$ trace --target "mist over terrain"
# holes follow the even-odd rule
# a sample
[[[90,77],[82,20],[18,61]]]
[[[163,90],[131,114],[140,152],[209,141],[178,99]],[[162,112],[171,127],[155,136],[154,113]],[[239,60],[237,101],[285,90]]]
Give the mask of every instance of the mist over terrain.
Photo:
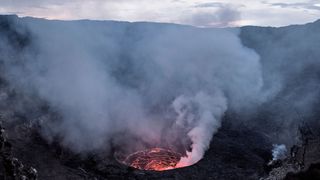
[[[108,151],[115,146],[120,146],[131,152],[150,147],[170,147],[188,156],[180,161],[181,166],[194,164],[200,160],[209,146],[212,138],[221,126],[223,118],[234,127],[244,124],[266,136],[271,142],[290,146],[298,141],[297,136],[299,125],[307,123],[319,123],[315,120],[319,94],[319,58],[320,36],[315,33],[306,33],[320,30],[319,22],[303,26],[296,26],[281,28],[266,28],[252,27],[217,29],[166,24],[111,22],[107,21],[50,21],[39,19],[10,17],[1,18],[0,49],[1,75],[8,84],[7,92],[15,92],[18,96],[15,108],[26,116],[33,123],[39,125],[39,130],[48,143],[58,139],[63,146],[79,153],[85,153],[99,151]],[[33,112],[45,107],[46,111],[56,114],[55,118],[48,118]]]
[[[279,28],[274,28],[270,27],[266,28],[258,27],[243,27],[240,36],[244,45],[255,50],[260,55],[264,83],[264,89],[272,94],[264,104],[256,110],[257,118],[253,122],[256,128],[263,132],[273,136],[274,140],[286,144],[290,146],[297,142],[297,134],[299,134],[299,127],[306,126],[310,128],[315,128],[319,127],[319,114],[318,110],[319,104],[319,95],[320,55],[319,47],[320,43],[320,35],[317,33],[320,29],[320,20],[302,26],[296,25]],[[320,134],[317,130],[314,133]]]

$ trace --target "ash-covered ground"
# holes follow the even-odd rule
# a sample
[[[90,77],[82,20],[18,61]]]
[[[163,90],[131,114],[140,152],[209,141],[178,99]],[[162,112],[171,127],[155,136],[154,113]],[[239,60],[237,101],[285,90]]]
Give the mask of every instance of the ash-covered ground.
[[[279,28],[265,27],[244,27],[239,30],[238,35],[242,45],[255,51],[260,57],[262,77],[264,81],[263,88],[267,93],[263,94],[264,98],[243,109],[236,107],[242,102],[228,102],[235,107],[227,109],[221,118],[221,128],[214,134],[209,146],[201,160],[197,163],[188,167],[161,172],[144,171],[125,166],[116,161],[114,154],[121,145],[111,138],[106,144],[108,151],[98,149],[78,148],[62,142],[72,128],[56,132],[54,126],[47,127],[46,124],[55,125],[63,119],[65,114],[51,106],[58,106],[42,91],[38,94],[30,91],[27,81],[20,84],[18,79],[28,75],[23,73],[18,76],[10,73],[20,73],[19,69],[7,70],[17,64],[29,64],[21,60],[27,55],[22,53],[29,50],[28,44],[38,37],[18,25],[24,21],[34,21],[40,23],[50,23],[45,20],[23,19],[13,16],[0,16],[0,35],[3,40],[0,47],[0,106],[1,124],[0,179],[130,179],[134,180],[155,179],[283,179],[320,179],[319,167],[320,161],[319,103],[320,55],[320,21],[305,25],[293,26]],[[120,29],[124,26],[125,31],[120,34],[131,39],[121,39],[120,43],[126,48],[130,47],[132,43],[142,41],[145,36],[149,37],[156,36],[151,32],[168,27],[186,30],[214,36],[216,31],[175,25],[146,23],[93,22],[85,21],[86,27],[92,23],[102,25],[107,29],[115,26]],[[277,158],[273,153],[274,145],[285,145],[286,149],[283,156]],[[79,125],[85,136],[73,140],[83,141],[80,138],[95,137],[96,132],[88,130]],[[135,87],[138,83],[127,78],[119,78],[123,83]],[[118,67],[122,71],[114,73],[128,75],[126,67]],[[118,31],[108,31],[106,36],[112,36],[120,35]],[[234,97],[238,101],[242,99],[228,91],[227,99]],[[135,56],[128,53],[124,54],[120,53],[122,58],[131,58]],[[136,32],[143,32],[146,28],[150,34],[142,35]],[[118,124],[108,124],[111,128],[117,129]],[[230,78],[227,83],[239,83]],[[35,50],[36,57],[42,55]],[[29,70],[30,66],[23,66],[23,68]],[[41,69],[40,73],[44,73],[46,69]],[[19,89],[28,87],[27,91]],[[243,69],[248,72],[252,69]],[[132,79],[142,78],[138,76]],[[195,45],[199,45],[197,40]]]

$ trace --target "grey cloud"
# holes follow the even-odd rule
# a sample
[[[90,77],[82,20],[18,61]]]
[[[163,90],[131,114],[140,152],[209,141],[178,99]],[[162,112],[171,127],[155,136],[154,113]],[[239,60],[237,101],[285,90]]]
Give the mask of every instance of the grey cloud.
[[[315,1],[310,1],[312,2],[300,3],[266,3],[272,6],[284,8],[291,8],[300,9],[311,10],[315,10],[320,11],[320,6],[317,6]]]
[[[30,7],[39,8],[44,7],[50,5],[60,5],[67,4],[67,2],[60,2],[53,0],[30,0],[26,1],[14,0],[2,0],[0,3],[1,6],[4,7]],[[78,0],[72,0],[75,1],[80,1]]]
[[[235,26],[237,21],[241,20],[241,12],[236,8],[231,7],[229,6],[225,6],[227,7],[220,8],[216,11],[208,12],[204,12],[200,11],[192,16],[189,20],[186,21],[191,24],[197,26],[216,27],[224,27]]]
[[[222,8],[220,7],[224,7],[227,5],[225,3],[215,2],[211,2],[209,3],[201,3],[194,6],[194,7],[198,8],[202,8],[215,7]]]
[[[241,4],[224,3],[219,2],[210,2],[206,3],[198,3],[192,7],[199,8],[225,8],[232,7],[234,8],[245,7],[245,5]]]

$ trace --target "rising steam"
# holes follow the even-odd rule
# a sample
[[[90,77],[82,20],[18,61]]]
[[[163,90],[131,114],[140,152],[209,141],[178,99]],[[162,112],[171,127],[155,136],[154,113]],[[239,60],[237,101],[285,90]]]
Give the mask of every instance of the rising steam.
[[[210,96],[202,92],[197,94],[193,97],[187,97],[181,96],[176,99],[173,104],[174,108],[178,115],[176,122],[178,126],[181,126],[188,131],[188,135],[192,142],[192,151],[187,153],[188,157],[181,159],[177,166],[180,167],[193,164],[197,162],[202,158],[204,154],[204,150],[208,148],[211,140],[212,134],[216,132],[221,125],[220,120],[227,108],[227,101],[222,92],[216,91],[218,92],[211,92],[214,94]]]
[[[12,85],[24,93],[35,95],[48,103],[51,109],[61,115],[63,119],[56,121],[48,120],[42,124],[43,136],[49,140],[60,137],[63,145],[77,152],[83,152],[106,149],[113,143],[121,143],[121,138],[134,137],[143,143],[134,143],[130,146],[152,146],[161,145],[166,132],[175,135],[177,142],[187,137],[191,142],[191,151],[180,161],[179,166],[183,166],[193,164],[200,160],[209,146],[212,137],[221,125],[221,119],[228,108],[239,109],[249,106],[259,92],[262,86],[261,70],[258,55],[242,45],[238,36],[238,29],[201,29],[172,25],[150,24],[138,23],[96,22],[83,21],[65,22],[38,20],[26,18],[22,19],[15,18],[11,23],[14,31],[31,38],[29,43],[22,49],[18,57],[14,56],[16,52],[11,46],[7,37],[2,36],[1,49],[8,49],[8,58],[3,59],[6,70],[6,76]]]
[[[273,146],[272,153],[273,159],[271,160],[275,161],[280,159],[284,159],[286,157],[287,149],[285,145],[281,144],[282,145],[274,144]]]

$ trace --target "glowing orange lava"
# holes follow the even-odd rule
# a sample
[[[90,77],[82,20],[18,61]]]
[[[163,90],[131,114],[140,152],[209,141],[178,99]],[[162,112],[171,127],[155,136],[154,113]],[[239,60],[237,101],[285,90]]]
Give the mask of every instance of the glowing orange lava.
[[[181,154],[175,152],[167,149],[157,148],[151,148],[153,149],[142,150],[144,151],[139,151],[129,155],[124,161],[123,163],[135,168],[143,170],[147,170],[162,171],[166,170],[175,169],[177,164],[180,160],[181,158]]]

